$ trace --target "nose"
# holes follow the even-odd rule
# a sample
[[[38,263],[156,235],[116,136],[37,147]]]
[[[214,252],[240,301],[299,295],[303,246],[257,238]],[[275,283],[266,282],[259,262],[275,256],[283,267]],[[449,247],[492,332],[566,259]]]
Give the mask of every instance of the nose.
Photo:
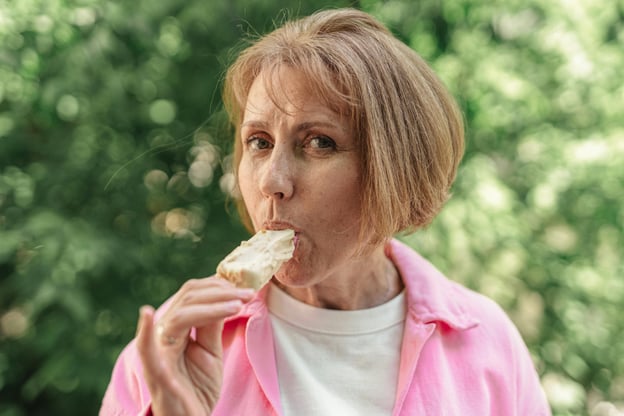
[[[290,199],[294,191],[294,162],[291,157],[284,150],[276,146],[271,155],[266,161],[260,176],[260,189],[265,197],[280,200]]]

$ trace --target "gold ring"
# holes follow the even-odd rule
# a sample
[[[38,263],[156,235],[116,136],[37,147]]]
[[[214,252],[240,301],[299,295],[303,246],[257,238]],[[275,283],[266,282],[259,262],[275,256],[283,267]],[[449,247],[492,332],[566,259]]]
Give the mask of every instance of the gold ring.
[[[177,342],[177,338],[173,336],[166,335],[164,332],[164,325],[162,324],[158,324],[156,328],[157,335],[161,338],[160,339],[164,340],[167,345],[175,345]]]

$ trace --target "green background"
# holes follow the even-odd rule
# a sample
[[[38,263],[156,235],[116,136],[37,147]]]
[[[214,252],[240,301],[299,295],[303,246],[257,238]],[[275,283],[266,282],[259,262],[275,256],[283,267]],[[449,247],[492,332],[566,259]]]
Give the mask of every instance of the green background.
[[[302,15],[323,7],[352,5],[374,14],[432,64],[460,102],[467,122],[467,150],[451,200],[430,228],[402,238],[428,257],[451,278],[495,298],[513,318],[529,346],[555,414],[604,416],[624,413],[624,265],[624,168],[624,2],[620,0],[364,0],[360,1],[208,0],[111,1],[97,0],[0,0],[0,415],[96,414],[118,352],[132,337],[140,304],[158,305],[188,278],[210,275],[221,258],[247,236],[228,203],[230,134],[220,103],[220,81],[242,38],[269,30],[286,16]]]

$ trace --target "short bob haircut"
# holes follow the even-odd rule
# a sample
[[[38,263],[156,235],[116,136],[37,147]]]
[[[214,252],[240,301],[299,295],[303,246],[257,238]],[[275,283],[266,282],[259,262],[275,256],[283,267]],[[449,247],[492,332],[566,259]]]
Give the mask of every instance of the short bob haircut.
[[[249,90],[254,80],[263,72],[275,75],[283,65],[300,70],[322,102],[351,121],[354,136],[359,146],[362,206],[360,232],[361,243],[369,244],[383,241],[397,232],[415,230],[426,225],[437,215],[448,198],[464,149],[464,136],[462,116],[455,101],[440,80],[420,56],[393,36],[385,26],[366,13],[348,8],[321,11],[307,17],[289,22],[257,40],[241,52],[226,74],[223,99],[236,135],[233,165],[235,176],[242,157],[240,129]],[[254,232],[242,198],[236,204],[245,227]],[[274,94],[276,85],[267,86]]]

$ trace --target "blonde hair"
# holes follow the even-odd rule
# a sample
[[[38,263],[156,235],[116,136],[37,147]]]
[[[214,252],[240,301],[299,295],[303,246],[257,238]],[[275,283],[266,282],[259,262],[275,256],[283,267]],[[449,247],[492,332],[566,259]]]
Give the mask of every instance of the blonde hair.
[[[321,11],[299,20],[290,21],[257,41],[241,53],[225,75],[224,102],[238,137],[248,93],[255,78],[263,71],[275,72],[284,64],[302,72],[320,99],[333,108],[351,119],[354,136],[359,144],[362,189],[361,236],[368,243],[379,242],[400,231],[413,231],[428,224],[437,214],[448,198],[464,149],[464,137],[462,116],[454,100],[443,84],[420,56],[393,36],[388,29],[370,15],[352,8]],[[242,199],[236,203],[243,222],[253,232],[249,217]],[[241,158],[241,140],[235,140],[233,163],[236,175]]]

